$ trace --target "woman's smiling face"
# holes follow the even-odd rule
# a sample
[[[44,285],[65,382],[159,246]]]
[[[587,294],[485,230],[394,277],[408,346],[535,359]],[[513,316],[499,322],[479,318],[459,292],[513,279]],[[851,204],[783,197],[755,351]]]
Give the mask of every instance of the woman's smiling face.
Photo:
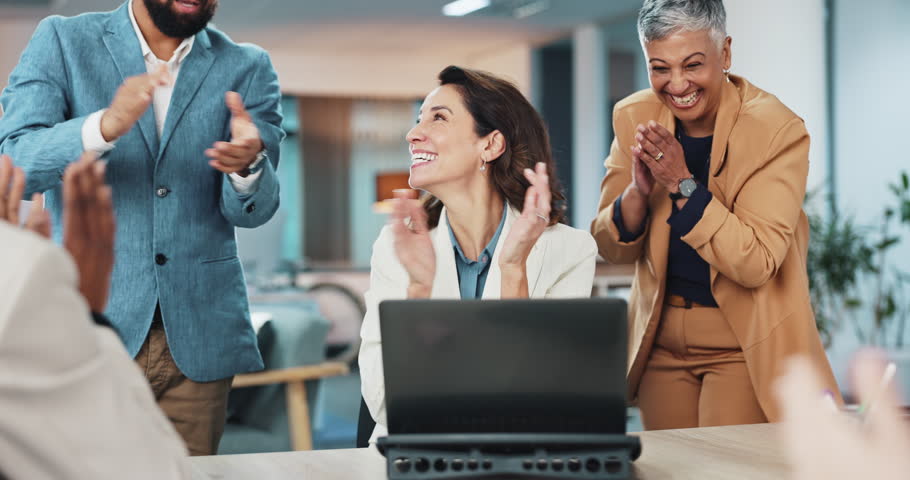
[[[729,69],[731,62],[730,46],[732,41],[728,36],[719,46],[708,30],[688,31],[681,30],[662,39],[648,42],[644,46],[649,68],[649,76],[652,89],[664,103],[682,123],[689,135],[698,136],[707,136],[713,134],[713,128],[726,76],[723,71]]]
[[[478,175],[484,148],[484,140],[476,134],[474,119],[464,104],[463,98],[457,87],[452,85],[442,85],[428,94],[420,110],[417,123],[406,135],[411,155],[410,182],[411,187],[432,192],[435,186],[451,182],[466,180]]]

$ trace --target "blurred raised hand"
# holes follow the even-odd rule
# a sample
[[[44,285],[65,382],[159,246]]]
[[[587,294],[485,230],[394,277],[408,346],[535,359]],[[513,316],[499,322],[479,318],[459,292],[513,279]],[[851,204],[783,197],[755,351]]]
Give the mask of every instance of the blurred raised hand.
[[[0,221],[4,221],[20,227],[20,207],[25,187],[25,175],[22,169],[14,166],[12,159],[5,155],[0,155]],[[49,215],[43,208],[43,198],[41,194],[36,193],[31,198],[32,204],[25,222],[24,227],[46,238],[51,236]]]
[[[910,478],[910,427],[899,408],[898,396],[892,383],[885,391],[881,391],[880,381],[887,362],[881,352],[865,351],[857,355],[852,372],[853,384],[862,402],[874,399],[874,407],[870,409],[863,420],[838,411],[824,396],[821,378],[806,358],[798,358],[791,360],[787,374],[779,381],[776,394],[783,413],[782,433],[785,452],[792,466],[792,478],[796,480],[832,480],[865,478],[882,480]]]
[[[93,153],[84,153],[80,160],[69,165],[65,171],[63,185],[64,209],[63,213],[64,245],[74,259],[79,272],[79,284],[80,290],[94,312],[103,312],[106,307],[110,288],[110,281],[114,260],[114,248],[115,224],[111,188],[104,183],[105,164],[96,160]]]
[[[63,214],[64,234],[64,246],[75,262],[79,276],[79,288],[92,310],[101,313],[106,308],[114,259],[114,245],[115,225],[111,191],[104,181],[104,164],[97,161],[94,154],[84,153],[80,160],[69,165],[64,173],[63,186],[64,208]],[[13,165],[12,159],[3,154],[0,158],[0,220],[20,227],[19,211],[25,186],[25,175],[21,169]],[[35,193],[32,197],[32,205],[24,226],[46,238],[51,236],[50,218],[43,208],[43,195]]]

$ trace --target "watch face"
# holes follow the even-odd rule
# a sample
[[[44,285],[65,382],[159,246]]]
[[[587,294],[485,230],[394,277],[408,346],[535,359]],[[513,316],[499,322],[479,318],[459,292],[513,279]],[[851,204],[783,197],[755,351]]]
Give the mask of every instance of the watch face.
[[[687,178],[682,180],[679,184],[680,193],[685,197],[690,197],[697,187],[697,183],[691,178]]]

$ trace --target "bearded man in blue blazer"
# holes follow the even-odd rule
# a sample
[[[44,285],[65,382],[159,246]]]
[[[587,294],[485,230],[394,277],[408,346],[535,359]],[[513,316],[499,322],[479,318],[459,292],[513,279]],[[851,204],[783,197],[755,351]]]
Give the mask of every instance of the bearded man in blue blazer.
[[[245,284],[236,249],[234,227],[256,228],[270,219],[280,204],[277,171],[282,133],[278,80],[267,53],[255,46],[237,43],[209,25],[219,0],[130,0],[113,12],[85,14],[70,18],[52,16],[40,22],[0,98],[0,153],[8,154],[27,174],[27,193],[44,192],[58,239],[62,232],[61,174],[84,151],[95,151],[106,164],[107,180],[112,188],[117,222],[116,259],[107,314],[149,380],[161,408],[173,422],[192,454],[215,454],[224,425],[226,401],[233,375],[264,368],[249,317]]]

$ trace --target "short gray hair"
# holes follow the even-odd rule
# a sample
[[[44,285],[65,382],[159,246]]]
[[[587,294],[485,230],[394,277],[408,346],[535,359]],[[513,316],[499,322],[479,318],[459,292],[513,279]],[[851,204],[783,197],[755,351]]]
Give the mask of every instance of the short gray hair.
[[[665,38],[679,31],[691,31],[708,30],[711,37],[720,46],[726,37],[726,13],[722,0],[645,0],[639,13],[637,26],[640,40],[643,46],[649,42]]]

